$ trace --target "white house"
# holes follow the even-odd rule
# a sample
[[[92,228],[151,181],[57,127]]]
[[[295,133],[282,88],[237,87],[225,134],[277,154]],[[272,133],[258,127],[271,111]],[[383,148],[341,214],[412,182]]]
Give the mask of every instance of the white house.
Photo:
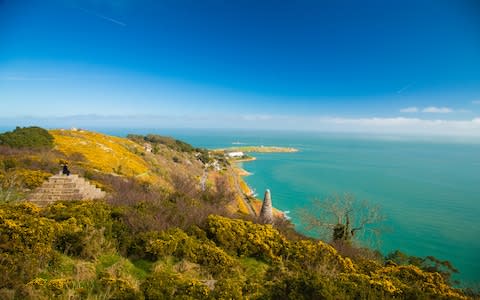
[[[240,151],[236,152],[231,152],[227,153],[227,156],[230,158],[239,158],[244,156],[244,153]]]
[[[144,143],[144,148],[145,152],[152,153],[152,145],[149,143]]]

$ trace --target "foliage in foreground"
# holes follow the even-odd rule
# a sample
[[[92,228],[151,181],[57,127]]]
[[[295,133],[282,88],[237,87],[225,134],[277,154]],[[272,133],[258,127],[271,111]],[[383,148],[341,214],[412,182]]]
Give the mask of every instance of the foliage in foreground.
[[[184,229],[173,227],[159,231],[149,228],[143,231],[124,216],[131,207],[125,206],[114,206],[101,202],[69,202],[53,204],[43,209],[27,203],[19,204],[4,204],[0,206],[0,299],[45,299],[58,298],[81,299],[170,299],[174,298],[189,299],[405,299],[463,299],[461,292],[449,286],[439,273],[426,272],[413,265],[400,266],[393,263],[384,265],[376,261],[356,262],[341,256],[333,247],[320,241],[308,240],[290,240],[270,225],[255,224],[251,222],[212,215],[198,225],[192,225]]]

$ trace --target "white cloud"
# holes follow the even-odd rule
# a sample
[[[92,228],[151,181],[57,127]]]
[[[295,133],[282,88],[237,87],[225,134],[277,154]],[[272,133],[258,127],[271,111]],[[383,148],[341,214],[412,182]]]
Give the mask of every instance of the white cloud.
[[[400,112],[407,113],[415,113],[419,111],[418,107],[408,107],[406,108],[400,109]]]
[[[423,109],[422,112],[429,113],[450,113],[454,112],[454,110],[450,108],[446,107],[439,107],[431,106]]]
[[[447,107],[440,107],[432,106],[421,108],[417,108],[419,107],[411,106],[413,107],[408,107],[401,109],[400,108],[400,112],[405,113],[415,113],[419,112],[426,113],[438,113],[442,114],[451,113],[457,112],[455,113],[467,113],[471,112],[470,110],[460,109],[454,109]],[[479,103],[480,105],[480,100]]]
[[[353,132],[363,132],[382,133],[395,134],[397,133],[413,135],[456,136],[469,136],[480,137],[480,117],[469,120],[428,120],[417,118],[408,118],[399,117],[395,118],[320,118],[315,122],[317,128],[330,128],[334,131]]]
[[[480,100],[476,100],[472,101],[472,104],[476,104],[480,105]]]

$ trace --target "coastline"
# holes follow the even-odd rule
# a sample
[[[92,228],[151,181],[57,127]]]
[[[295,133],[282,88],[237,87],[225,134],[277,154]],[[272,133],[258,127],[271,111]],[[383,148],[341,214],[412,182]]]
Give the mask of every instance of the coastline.
[[[245,160],[239,161],[241,160],[234,161],[233,170],[234,170],[241,189],[244,194],[248,200],[246,201],[250,201],[250,205],[253,209],[256,215],[259,216],[263,202],[263,200],[257,197],[259,195],[255,195],[254,191],[246,182],[243,177],[250,176],[252,174],[236,164],[238,162],[244,162],[253,161],[257,159],[253,156],[252,159]],[[274,216],[278,218],[282,218],[288,220],[287,212],[282,211],[278,209],[274,205],[272,206]]]
[[[254,157],[250,156],[251,157],[236,159],[230,160],[235,163],[238,162],[247,162],[256,160],[258,158]]]
[[[289,147],[267,146],[252,146],[230,147],[217,149],[213,149],[212,151],[217,152],[235,152],[256,153],[289,153],[298,152],[299,150],[300,149]]]

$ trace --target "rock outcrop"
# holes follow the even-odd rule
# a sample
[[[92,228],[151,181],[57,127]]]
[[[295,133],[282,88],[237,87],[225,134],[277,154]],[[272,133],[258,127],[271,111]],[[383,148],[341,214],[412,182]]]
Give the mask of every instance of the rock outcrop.
[[[40,206],[45,206],[53,202],[63,200],[87,200],[100,199],[105,197],[106,193],[77,175],[54,175],[46,182],[41,186],[30,196],[28,200]]]
[[[271,194],[269,189],[268,188],[265,192],[264,198],[260,213],[260,218],[263,223],[272,224],[273,224],[273,216],[272,205]]]

